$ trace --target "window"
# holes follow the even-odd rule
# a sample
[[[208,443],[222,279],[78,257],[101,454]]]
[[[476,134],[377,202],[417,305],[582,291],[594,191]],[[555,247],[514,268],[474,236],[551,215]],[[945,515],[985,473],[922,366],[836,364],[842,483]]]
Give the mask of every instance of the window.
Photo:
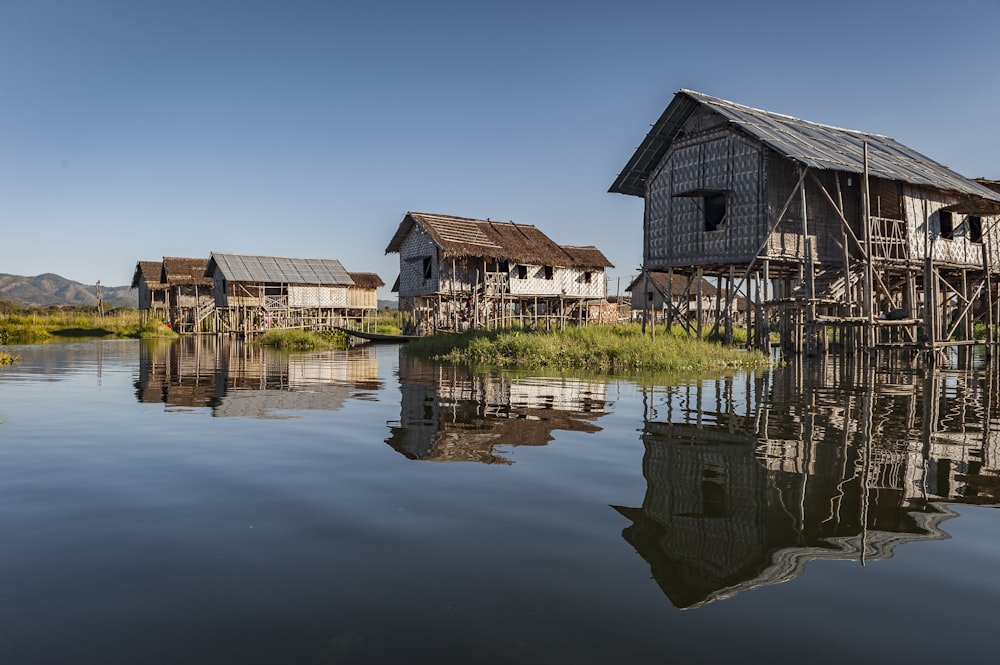
[[[423,257],[423,279],[432,279],[432,257]]]
[[[509,266],[509,262],[506,260],[499,260],[497,264],[497,271],[503,273],[508,273],[510,269]]]
[[[543,271],[544,269],[544,280],[553,280],[553,266],[544,266]]]
[[[974,243],[982,243],[982,222],[981,217],[969,215],[968,220],[968,229],[969,227],[968,236],[970,241]]]
[[[590,271],[585,271],[583,274],[583,281],[588,284],[592,283],[592,272]]]
[[[703,196],[705,231],[708,232],[718,230],[726,221],[726,193],[713,193]]]
[[[954,233],[952,213],[947,211],[939,211],[939,218],[940,234],[942,238],[951,239]]]
[[[527,279],[527,266],[523,265],[517,265],[516,275],[517,279]]]

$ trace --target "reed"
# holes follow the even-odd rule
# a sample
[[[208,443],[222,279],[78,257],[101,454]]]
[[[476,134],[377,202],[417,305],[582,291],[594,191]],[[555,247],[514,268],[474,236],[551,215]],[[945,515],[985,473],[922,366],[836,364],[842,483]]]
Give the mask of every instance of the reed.
[[[6,365],[10,365],[20,360],[20,356],[15,356],[5,351],[0,350],[0,366]]]
[[[607,371],[638,370],[658,370],[684,372],[767,367],[771,362],[762,354],[724,346],[678,333],[643,334],[638,323],[625,325],[572,327],[561,331],[542,331],[525,329],[473,330],[458,334],[440,334],[409,342],[407,352],[436,360],[503,367],[523,367],[586,368]]]

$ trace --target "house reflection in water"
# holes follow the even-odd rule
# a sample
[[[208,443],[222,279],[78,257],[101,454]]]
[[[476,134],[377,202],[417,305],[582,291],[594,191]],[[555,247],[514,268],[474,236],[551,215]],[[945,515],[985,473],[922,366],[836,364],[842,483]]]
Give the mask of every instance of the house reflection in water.
[[[139,402],[164,403],[171,411],[210,407],[213,416],[231,416],[257,418],[287,417],[287,411],[340,409],[348,398],[361,398],[381,388],[376,357],[373,351],[363,347],[346,351],[332,351],[317,353],[289,354],[235,340],[203,336],[188,336],[173,342],[145,342],[141,345],[139,381],[135,385]]]
[[[1000,504],[1000,434],[988,426],[998,418],[995,369],[973,372],[880,370],[829,360],[781,369],[768,375],[646,391],[648,411],[642,434],[645,450],[642,470],[648,486],[641,508],[614,507],[631,522],[622,535],[651,566],[653,577],[677,608],[697,607],[749,588],[791,580],[813,559],[850,559],[862,562],[891,557],[897,544],[946,537],[939,524],[953,515],[945,503]]]
[[[400,421],[389,424],[391,434],[385,442],[410,459],[434,461],[461,461],[509,464],[510,460],[503,455],[504,448],[516,446],[543,446],[553,439],[553,430],[596,432],[602,430],[594,422],[607,411],[606,384],[567,378],[514,378],[491,375],[473,375],[460,368],[437,366],[409,357],[400,353],[399,368],[402,396]]]

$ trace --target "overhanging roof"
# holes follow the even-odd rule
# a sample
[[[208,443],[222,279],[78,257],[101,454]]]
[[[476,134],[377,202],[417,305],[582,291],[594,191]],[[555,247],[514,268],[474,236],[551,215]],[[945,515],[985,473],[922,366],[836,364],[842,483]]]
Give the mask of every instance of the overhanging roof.
[[[564,267],[589,268],[614,267],[595,246],[560,246],[533,225],[415,212],[407,212],[386,249],[386,253],[399,252],[403,242],[415,227],[419,225],[441,250],[443,258],[481,257],[532,265],[548,265]]]
[[[338,286],[352,286],[353,281],[339,261],[335,259],[295,258],[217,253],[212,252],[209,268],[210,273],[217,269],[227,281]]]
[[[677,138],[687,119],[700,107],[707,107],[724,118],[734,127],[755,138],[779,154],[814,169],[860,173],[864,172],[864,144],[868,145],[868,171],[870,175],[890,180],[932,187],[969,196],[1000,202],[1000,194],[939,164],[889,137],[815,123],[784,115],[745,106],[682,88],[675,96],[608,191],[642,197],[645,193],[645,182]]]

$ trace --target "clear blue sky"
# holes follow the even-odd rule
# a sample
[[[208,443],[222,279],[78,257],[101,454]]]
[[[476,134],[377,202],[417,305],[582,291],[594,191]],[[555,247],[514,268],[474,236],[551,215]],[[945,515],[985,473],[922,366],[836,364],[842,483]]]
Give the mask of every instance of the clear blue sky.
[[[611,292],[620,276],[623,288],[641,261],[642,200],[606,191],[677,89],[690,88],[733,101],[836,126],[887,134],[967,176],[1000,178],[1000,52],[1000,0],[806,3],[796,2],[479,2],[317,2],[283,1],[2,0],[0,18],[0,272],[25,275],[53,272],[84,283],[128,284],[137,260],[158,260],[164,256],[206,257],[213,251],[340,259],[349,271],[377,271],[390,286],[398,271],[398,257],[383,252],[406,210],[533,223],[560,244],[594,244],[613,261]]]

